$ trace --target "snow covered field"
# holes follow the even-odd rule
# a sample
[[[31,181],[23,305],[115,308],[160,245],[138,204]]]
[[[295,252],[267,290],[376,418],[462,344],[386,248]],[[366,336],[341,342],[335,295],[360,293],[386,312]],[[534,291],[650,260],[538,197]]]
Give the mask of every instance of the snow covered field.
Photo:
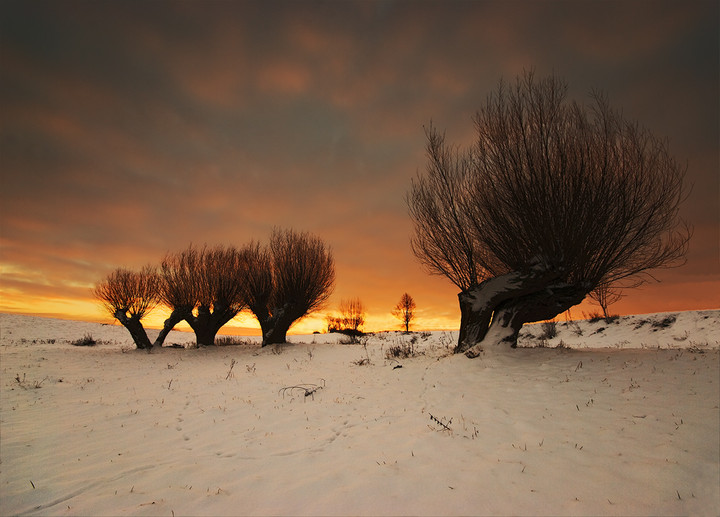
[[[119,326],[0,314],[0,515],[713,515],[720,515],[720,310],[625,317],[613,323],[557,323],[557,336],[549,340],[541,323],[525,327],[517,350],[487,351],[476,360],[450,355],[455,333],[376,334],[363,345],[340,345],[338,335],[290,336],[293,344],[261,349],[251,337],[246,345],[197,349],[163,348],[148,353],[132,350],[129,333]],[[414,357],[387,359],[389,349],[413,346]],[[165,343],[193,343],[193,333],[173,332]],[[79,348],[68,343],[89,334],[103,343]]]

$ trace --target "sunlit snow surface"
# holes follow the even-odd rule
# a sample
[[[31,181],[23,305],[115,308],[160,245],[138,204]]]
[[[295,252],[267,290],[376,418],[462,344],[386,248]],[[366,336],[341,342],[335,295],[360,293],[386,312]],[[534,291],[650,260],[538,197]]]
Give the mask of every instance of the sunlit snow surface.
[[[0,514],[59,515],[634,515],[720,515],[720,355],[720,310],[625,317],[615,322],[557,322],[558,336],[548,340],[542,324],[525,326],[517,350],[488,350],[475,360],[450,354],[455,333],[375,334],[364,345],[341,345],[339,335],[290,336],[293,344],[261,349],[253,337],[244,345],[196,349],[162,348],[149,353],[133,350],[128,332],[119,326],[0,314]],[[415,357],[387,360],[387,351],[414,341]],[[173,332],[166,344],[192,344],[193,333]],[[90,333],[101,344],[77,348],[69,343]]]

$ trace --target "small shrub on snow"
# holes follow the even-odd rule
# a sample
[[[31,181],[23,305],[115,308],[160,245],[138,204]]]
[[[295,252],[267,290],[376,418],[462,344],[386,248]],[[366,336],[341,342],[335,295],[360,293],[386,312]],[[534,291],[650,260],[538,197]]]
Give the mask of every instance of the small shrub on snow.
[[[391,346],[387,349],[385,354],[387,359],[402,359],[410,357],[414,357],[421,354],[415,347],[416,340],[412,339],[408,342],[396,344]]]
[[[591,323],[596,323],[604,319],[604,318],[599,312],[595,312],[588,315],[586,315],[586,319]]]
[[[581,327],[575,322],[570,322],[569,321],[568,326],[572,333],[579,337],[583,335],[583,331]]]
[[[93,338],[91,334],[86,334],[84,337],[71,342],[72,345],[77,346],[93,346],[99,343]]]
[[[363,346],[365,353],[365,357],[362,358],[355,361],[353,361],[353,364],[360,366],[371,365],[372,363],[369,357],[369,353],[367,349],[367,341],[363,342]]]
[[[26,374],[23,374],[22,380],[18,374],[17,374],[15,379],[20,387],[24,389],[37,389],[41,388],[42,384],[47,378],[47,377],[39,381],[34,381],[30,384],[26,379]]]
[[[543,332],[540,338],[547,340],[552,339],[557,336],[557,323],[554,321],[549,321],[542,324],[542,328]]]
[[[451,334],[447,333],[448,332],[443,332],[440,336],[439,343],[446,351],[451,352],[454,350],[455,344],[454,340]]]
[[[652,328],[657,329],[667,328],[674,324],[676,320],[676,316],[675,315],[671,315],[666,317],[660,321],[656,321],[652,323]]]
[[[644,319],[640,320],[639,320],[634,327],[634,330],[637,330],[646,324],[649,323],[650,320]]]
[[[215,346],[248,346],[253,345],[253,342],[248,339],[241,338],[232,336],[222,336],[215,339]]]
[[[345,345],[358,344],[365,345],[369,337],[368,335],[360,333],[361,334],[345,334],[343,331],[344,336],[340,338],[339,343]]]

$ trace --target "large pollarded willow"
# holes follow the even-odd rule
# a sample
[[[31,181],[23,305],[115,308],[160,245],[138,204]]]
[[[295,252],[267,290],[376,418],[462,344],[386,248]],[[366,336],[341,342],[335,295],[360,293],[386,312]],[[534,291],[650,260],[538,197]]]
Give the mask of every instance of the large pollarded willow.
[[[190,246],[183,251],[166,255],[161,264],[160,271],[160,290],[162,302],[173,310],[160,333],[161,340],[180,321],[185,320],[195,332],[198,346],[212,345],[219,330],[247,306],[244,296],[243,282],[245,278],[247,266],[247,255],[233,247],[216,246],[199,248]]]
[[[260,324],[263,337],[262,346],[286,342],[287,331],[297,320],[319,309],[326,303],[334,288],[335,275],[334,259],[331,251],[322,239],[309,233],[276,228],[272,233],[269,244],[265,246],[253,242],[244,249],[246,264],[246,275],[243,281],[244,299]]]
[[[594,94],[590,108],[566,99],[567,85],[555,76],[538,81],[532,72],[523,74],[512,87],[502,83],[474,118],[477,135],[475,146],[466,150],[450,147],[432,126],[427,132],[428,168],[413,184],[407,199],[416,230],[411,243],[415,254],[431,273],[445,275],[462,290],[459,296],[462,317],[458,350],[476,356],[484,338],[515,343],[522,323],[552,318],[580,301],[600,284],[634,286],[645,281],[648,270],[682,264],[692,231],[677,216],[683,196],[684,169],[670,155],[665,142],[611,108],[603,95]],[[491,327],[499,330],[488,336]]]
[[[94,296],[99,300],[109,313],[121,323],[130,333],[137,348],[142,349],[149,349],[153,347],[148,337],[141,320],[160,303],[159,290],[158,292],[159,280],[155,267],[147,266],[138,271],[123,268],[119,268],[110,273],[107,277],[97,284],[93,291]]]

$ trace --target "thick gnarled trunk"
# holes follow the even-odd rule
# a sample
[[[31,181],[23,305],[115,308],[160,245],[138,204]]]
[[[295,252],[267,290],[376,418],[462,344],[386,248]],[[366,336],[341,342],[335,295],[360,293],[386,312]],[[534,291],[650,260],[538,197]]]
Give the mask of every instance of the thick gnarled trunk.
[[[130,333],[137,348],[142,349],[150,350],[153,346],[148,337],[139,317],[135,315],[128,317],[126,312],[122,310],[117,310],[114,315],[120,322]]]
[[[479,344],[485,339],[498,306],[507,301],[519,298],[542,290],[557,277],[556,273],[537,266],[526,272],[513,271],[484,281],[478,285],[461,292],[458,296],[461,312],[461,323],[456,353],[466,352]]]
[[[281,344],[287,342],[287,333],[293,322],[297,319],[292,316],[292,306],[286,305],[281,308],[275,308],[270,315],[270,311],[258,311],[256,314],[260,323],[262,332],[262,347],[274,344]]]
[[[216,307],[212,310],[206,306],[200,306],[197,311],[197,315],[191,314],[185,318],[195,333],[196,337],[196,343],[198,347],[205,346],[211,346],[215,344],[215,339],[218,331],[238,313],[233,309],[220,306]]]
[[[463,291],[458,294],[459,303],[461,314],[461,321],[457,346],[456,344],[455,353],[463,353],[475,344],[481,341],[487,332],[493,313],[492,308],[485,307],[480,310],[475,309],[476,298],[473,292],[467,291]]]
[[[289,326],[277,325],[277,324],[269,328],[267,332],[263,333],[263,339],[262,346],[266,346],[274,344],[279,344],[286,343],[287,339],[287,331],[289,330]]]
[[[484,345],[491,346],[499,346],[508,345],[513,348],[517,346],[518,335],[523,325],[527,323],[551,319],[572,307],[582,302],[588,291],[581,286],[563,284],[547,285],[542,290],[519,297],[509,299],[496,306],[490,327],[484,339],[465,351],[466,356],[471,358],[476,357],[482,352]]]
[[[174,309],[169,316],[164,322],[163,328],[160,331],[154,342],[154,346],[162,347],[169,332],[173,330],[176,325],[186,318],[187,314],[191,314],[189,310],[181,309]]]

